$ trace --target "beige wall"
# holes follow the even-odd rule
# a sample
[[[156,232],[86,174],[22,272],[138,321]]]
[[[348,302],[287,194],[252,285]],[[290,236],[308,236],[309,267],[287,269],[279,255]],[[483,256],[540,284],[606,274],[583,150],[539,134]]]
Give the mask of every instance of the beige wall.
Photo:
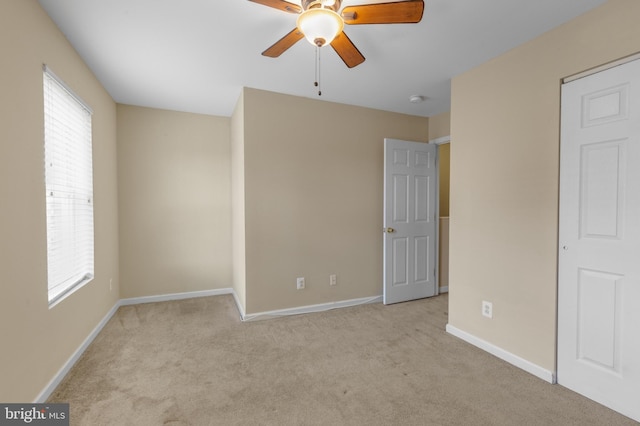
[[[380,295],[382,290],[383,141],[384,137],[421,141],[428,139],[428,122],[426,118],[397,114],[250,89],[244,89],[244,153],[246,256],[246,313],[252,313]],[[306,290],[296,290],[296,277],[306,277]],[[337,274],[338,286],[329,287],[329,274]]]
[[[429,141],[436,139],[447,136],[450,136],[450,122],[451,116],[449,111],[433,116],[429,117]]]
[[[244,162],[244,94],[240,95],[231,119],[231,162],[232,166],[231,183],[232,237],[232,264],[233,288],[237,298],[237,302],[243,311],[246,311],[246,271],[245,218],[245,192],[244,188],[245,182],[244,177],[245,173]]]
[[[438,152],[439,180],[439,217],[448,217],[450,209],[450,150],[451,144],[449,143],[439,145]]]
[[[187,292],[231,287],[231,269],[230,120],[226,118],[137,107],[117,105],[118,131],[118,190],[119,196],[121,297],[125,298]]]
[[[560,80],[564,77],[630,54],[640,50],[640,3],[636,0],[611,0],[604,5],[454,79],[452,83],[451,161],[450,296],[449,321],[451,325],[551,371],[555,370],[556,338],[556,316],[559,148]],[[481,316],[481,300],[493,301],[493,320]]]
[[[438,250],[439,259],[438,257],[439,267],[438,273],[440,292],[448,291],[449,281],[449,217],[440,217],[439,222],[439,232],[438,239],[439,245]]]
[[[117,194],[116,163],[116,105],[35,0],[0,1],[0,54],[2,58],[0,90],[0,285],[2,292],[0,299],[0,402],[24,402],[33,401],[116,302],[119,297]],[[51,309],[48,308],[45,202],[44,196],[43,99],[42,66],[44,62],[92,107],[94,171],[95,279]],[[110,279],[114,287],[110,291]]]
[[[438,154],[439,158],[439,213],[440,217],[449,217],[450,167],[450,144],[446,143],[439,146]],[[430,117],[429,118],[429,141],[447,136],[450,136],[450,112],[446,112]]]

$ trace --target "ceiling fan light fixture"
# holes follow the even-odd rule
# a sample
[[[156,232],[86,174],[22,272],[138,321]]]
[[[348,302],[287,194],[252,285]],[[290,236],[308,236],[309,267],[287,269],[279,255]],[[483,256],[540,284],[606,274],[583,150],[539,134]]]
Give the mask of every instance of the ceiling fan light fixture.
[[[342,32],[344,25],[343,19],[334,11],[330,9],[320,8],[313,8],[305,11],[298,17],[297,24],[298,28],[309,42],[315,46],[321,47],[331,43],[336,36]]]

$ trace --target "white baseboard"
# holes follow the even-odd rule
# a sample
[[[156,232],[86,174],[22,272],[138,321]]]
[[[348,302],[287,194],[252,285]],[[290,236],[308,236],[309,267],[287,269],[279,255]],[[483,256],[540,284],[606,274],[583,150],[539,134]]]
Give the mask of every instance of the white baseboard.
[[[505,361],[547,382],[554,384],[556,383],[556,373],[543,368],[503,349],[492,344],[457,328],[447,323],[446,331],[451,334]]]
[[[448,293],[449,289],[449,287],[447,286],[441,286],[443,287],[439,287],[439,292],[440,294],[444,293]]]
[[[299,307],[263,312],[252,314],[242,314],[243,321],[249,321],[260,320],[285,316],[319,312],[340,308],[348,307],[366,304],[382,302],[382,295],[365,298],[353,299]]]
[[[240,300],[239,299],[237,294],[233,288],[232,290],[232,294],[234,298],[235,303],[240,315],[241,320],[244,321],[245,316],[245,312],[244,307]]]
[[[137,305],[135,304],[151,303],[186,299],[193,298],[213,296],[231,294],[235,293],[232,288],[224,288],[222,289],[218,289],[199,291],[179,293],[165,294],[166,295],[149,296],[121,299],[118,306]]]
[[[119,308],[119,300],[109,311],[77,349],[36,398],[35,403],[44,403],[49,397],[75,364],[84,352],[93,341]]]

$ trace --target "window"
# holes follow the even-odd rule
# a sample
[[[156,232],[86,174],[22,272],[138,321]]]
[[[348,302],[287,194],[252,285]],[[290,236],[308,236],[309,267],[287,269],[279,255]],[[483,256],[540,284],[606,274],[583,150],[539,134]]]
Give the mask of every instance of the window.
[[[48,67],[44,66],[43,75],[44,99],[44,135],[47,241],[48,287],[48,299],[51,306],[92,279],[94,275],[93,175],[92,168],[92,146],[91,109],[72,92]]]

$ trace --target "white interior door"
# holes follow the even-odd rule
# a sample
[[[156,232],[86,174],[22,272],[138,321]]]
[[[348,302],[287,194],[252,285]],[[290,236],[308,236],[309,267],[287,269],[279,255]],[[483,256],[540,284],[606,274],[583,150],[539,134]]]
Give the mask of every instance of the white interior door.
[[[558,382],[565,386],[640,422],[640,59],[563,85],[561,145],[558,320]]]
[[[383,303],[388,304],[433,296],[437,294],[437,217],[437,145],[422,143],[385,139],[384,144],[384,183],[384,268]]]

